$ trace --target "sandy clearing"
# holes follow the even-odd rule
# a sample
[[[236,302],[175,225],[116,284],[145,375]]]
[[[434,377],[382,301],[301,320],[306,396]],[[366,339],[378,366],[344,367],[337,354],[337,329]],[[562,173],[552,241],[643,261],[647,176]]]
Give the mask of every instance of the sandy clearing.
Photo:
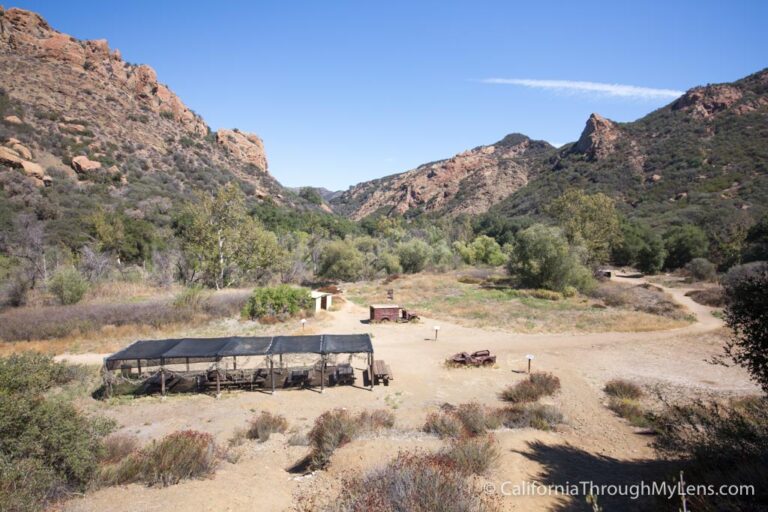
[[[295,430],[307,431],[318,414],[335,407],[358,409],[393,407],[400,429],[419,429],[427,413],[445,402],[458,403],[473,401],[499,406],[496,394],[506,386],[524,378],[525,354],[535,354],[534,369],[554,372],[562,380],[563,390],[549,401],[563,410],[567,423],[555,433],[527,429],[496,432],[502,455],[498,469],[487,479],[493,483],[530,481],[563,483],[563,479],[590,478],[605,482],[628,482],[659,473],[647,438],[605,408],[601,388],[609,378],[622,377],[675,393],[747,393],[756,391],[743,370],[710,365],[705,360],[718,353],[722,344],[722,324],[709,309],[685,297],[686,288],[663,289],[697,316],[697,321],[683,328],[663,332],[579,334],[520,334],[471,328],[427,318],[418,324],[367,325],[367,310],[348,302],[316,327],[325,332],[373,334],[376,357],[387,360],[397,377],[389,387],[380,386],[371,391],[355,388],[331,388],[322,394],[311,391],[280,391],[276,395],[242,392],[224,393],[220,400],[202,395],[143,398],[113,405],[92,402],[88,406],[117,419],[122,431],[135,434],[142,440],[154,439],[177,429],[192,428],[213,433],[222,444],[258,410],[284,413]],[[305,453],[306,447],[289,447],[277,436],[264,445],[248,443],[251,453],[236,465],[227,464],[210,480],[187,482],[165,489],[149,489],[138,485],[100,490],[66,503],[65,510],[88,511],[94,510],[139,511],[171,506],[201,510],[291,509],[295,496],[313,496],[338,489],[340,478],[376,466],[403,449],[434,449],[441,445],[437,439],[412,432],[354,441],[337,452],[328,471],[298,479],[283,470]],[[498,355],[498,367],[486,369],[446,369],[442,362],[453,352],[489,348]],[[528,496],[500,498],[505,510],[564,510],[577,504],[564,498]],[[86,364],[102,362],[103,353],[59,357]],[[631,503],[607,499],[606,510],[631,510]],[[433,325],[441,326],[438,342],[434,340]]]

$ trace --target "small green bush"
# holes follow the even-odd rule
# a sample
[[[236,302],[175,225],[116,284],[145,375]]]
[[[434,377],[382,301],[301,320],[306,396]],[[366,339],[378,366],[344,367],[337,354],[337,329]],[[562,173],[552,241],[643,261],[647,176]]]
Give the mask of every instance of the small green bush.
[[[500,394],[500,398],[505,401],[516,403],[534,402],[544,396],[552,395],[560,389],[560,383],[559,378],[550,373],[541,372],[531,373],[528,379],[506,388]]]
[[[206,298],[206,294],[201,286],[192,286],[184,288],[174,299],[173,302],[174,307],[182,309],[187,309],[193,311],[198,311],[202,309]]]
[[[304,310],[311,309],[312,302],[309,290],[286,285],[274,286],[255,289],[243,309],[243,316],[252,319],[267,317],[273,317],[283,320],[295,315]]]
[[[57,270],[51,279],[49,285],[49,289],[56,297],[62,305],[68,305],[75,304],[81,300],[88,289],[88,281],[73,267],[65,267]]]
[[[267,441],[272,433],[284,433],[288,428],[288,423],[285,417],[281,415],[274,415],[263,410],[260,415],[252,419],[246,434],[247,438],[252,439],[257,439],[262,442]]]

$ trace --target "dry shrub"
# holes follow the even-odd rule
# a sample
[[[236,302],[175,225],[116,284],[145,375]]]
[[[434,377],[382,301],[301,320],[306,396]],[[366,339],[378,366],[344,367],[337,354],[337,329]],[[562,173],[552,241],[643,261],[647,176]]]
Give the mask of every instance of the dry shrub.
[[[631,398],[614,397],[609,400],[608,408],[615,412],[616,414],[625,419],[633,426],[644,428],[651,426],[651,423],[646,413],[637,401]]]
[[[326,467],[334,451],[365,432],[373,432],[394,426],[394,415],[388,410],[365,411],[355,416],[345,409],[335,409],[321,414],[316,420],[314,425],[308,434],[308,438],[311,449],[308,456],[294,466],[294,470],[303,469],[307,467],[314,470]]]
[[[188,430],[173,433],[141,450],[134,453],[116,464],[106,465],[102,469],[97,482],[103,485],[121,485],[130,483],[141,482],[151,486],[157,485],[166,486],[176,484],[182,480],[209,476],[215,471],[219,460],[219,453],[211,434]]]
[[[639,386],[629,381],[621,379],[614,379],[607,382],[604,388],[604,392],[608,395],[612,397],[636,400],[643,396],[643,391]]]
[[[560,389],[560,383],[559,378],[550,373],[542,372],[535,372],[530,375],[528,379],[506,388],[500,394],[500,398],[505,401],[516,403],[534,402],[545,396],[552,395]]]
[[[344,409],[334,409],[320,415],[308,435],[310,441],[311,451],[309,457],[310,469],[322,469],[327,465],[333,452],[338,448],[351,441],[358,433],[359,426],[354,416]]]
[[[447,458],[459,472],[467,475],[472,474],[485,474],[498,460],[500,456],[496,440],[489,436],[487,437],[462,438],[454,441],[445,449],[440,454]]]
[[[245,293],[220,293],[212,296],[194,307],[189,307],[190,301],[194,303],[196,299],[187,297],[179,303],[187,304],[183,307],[174,306],[174,300],[152,300],[134,303],[83,303],[66,306],[53,306],[34,308],[13,309],[0,313],[0,339],[5,341],[36,340],[59,338],[75,333],[85,333],[94,332],[106,326],[146,325],[156,328],[181,323],[192,325],[203,323],[215,318],[232,316],[239,311],[247,298]]]
[[[626,285],[609,282],[603,282],[591,294],[593,298],[600,299],[607,305],[651,314],[679,320],[685,319],[689,316],[684,308],[665,293],[655,286],[647,284],[633,285]]]
[[[694,290],[686,293],[685,295],[689,297],[696,302],[703,305],[713,307],[725,307],[725,295],[723,289],[719,287],[713,287],[700,290]]]
[[[100,457],[100,462],[104,464],[112,464],[117,463],[128,457],[137,451],[139,446],[138,440],[135,436],[124,434],[113,434],[103,440],[103,452]]]
[[[439,511],[446,512],[486,512],[497,510],[495,503],[473,486],[472,480],[467,478],[448,458],[442,455],[430,455],[402,452],[384,468],[375,470],[361,477],[345,481],[340,496],[327,510],[338,512],[396,511],[425,512]]]
[[[495,412],[489,410],[476,402],[461,404],[456,407],[446,404],[441,412],[429,414],[422,429],[424,432],[436,434],[442,438],[474,437],[500,427],[501,423]]]
[[[372,411],[364,411],[359,414],[359,422],[362,428],[371,431],[377,431],[383,429],[388,429],[393,427],[395,423],[395,416],[393,412],[385,409],[380,409]]]
[[[299,432],[293,434],[289,437],[287,442],[289,446],[309,446],[309,439],[307,435],[303,433],[297,433]]]
[[[507,428],[533,428],[546,431],[550,430],[563,421],[563,416],[561,412],[553,406],[541,404],[527,404],[525,405],[516,405],[504,408],[497,411],[497,415],[501,424]]]
[[[280,415],[275,415],[263,410],[260,415],[252,419],[246,434],[247,439],[256,439],[263,443],[268,440],[272,433],[284,433],[288,428],[288,422],[284,416]]]
[[[461,435],[463,427],[461,423],[455,415],[443,412],[433,412],[428,414],[423,430],[425,432],[438,435],[441,438],[451,438],[458,437]]]

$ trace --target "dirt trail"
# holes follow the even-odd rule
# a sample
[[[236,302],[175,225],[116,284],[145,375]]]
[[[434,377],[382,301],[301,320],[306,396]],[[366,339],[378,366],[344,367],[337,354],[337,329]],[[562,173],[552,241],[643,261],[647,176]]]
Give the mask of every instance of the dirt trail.
[[[744,393],[756,390],[741,369],[711,366],[705,360],[721,350],[721,322],[712,315],[712,310],[685,297],[686,288],[661,288],[696,315],[697,320],[684,328],[661,332],[578,334],[526,334],[474,328],[428,318],[417,324],[366,324],[367,310],[348,301],[340,310],[313,325],[313,332],[372,333],[377,358],[389,362],[396,376],[390,387],[378,386],[372,391],[349,387],[328,389],[322,394],[309,391],[279,391],[275,396],[244,392],[225,393],[220,401],[208,396],[170,396],[165,401],[150,397],[115,405],[93,404],[94,409],[118,419],[122,432],[133,434],[146,441],[185,427],[211,432],[222,444],[260,409],[284,414],[296,431],[307,431],[318,414],[335,407],[361,408],[389,408],[396,413],[398,430],[379,438],[356,440],[336,452],[329,470],[298,480],[283,470],[307,450],[303,447],[288,447],[280,435],[263,446],[252,442],[244,462],[225,465],[212,479],[184,483],[165,489],[148,489],[139,485],[101,490],[69,502],[65,510],[90,511],[102,510],[127,511],[147,510],[160,503],[179,509],[216,510],[249,510],[255,505],[264,510],[286,510],[296,495],[312,495],[338,488],[341,475],[357,474],[384,462],[402,449],[434,449],[441,445],[436,438],[417,433],[427,413],[446,403],[480,402],[492,406],[501,406],[496,395],[506,386],[524,379],[525,354],[534,354],[534,370],[551,371],[561,378],[562,392],[544,401],[556,405],[564,414],[566,423],[554,433],[525,429],[495,432],[503,456],[496,471],[486,479],[492,483],[531,481],[557,483],[589,479],[604,483],[635,482],[648,475],[659,475],[648,438],[606,409],[602,387],[609,378],[624,377],[650,388],[660,386],[680,394],[721,392]],[[584,501],[548,496],[500,497],[504,510],[583,510]],[[480,369],[447,369],[443,363],[452,353],[488,348],[497,355],[497,367]],[[60,357],[79,362],[101,362],[103,354],[84,354]],[[608,499],[603,504],[607,510],[631,510],[632,503]],[[621,282],[640,284],[643,280],[616,278]],[[441,326],[438,341],[434,341],[434,325]],[[362,367],[362,361],[353,360],[353,366]]]

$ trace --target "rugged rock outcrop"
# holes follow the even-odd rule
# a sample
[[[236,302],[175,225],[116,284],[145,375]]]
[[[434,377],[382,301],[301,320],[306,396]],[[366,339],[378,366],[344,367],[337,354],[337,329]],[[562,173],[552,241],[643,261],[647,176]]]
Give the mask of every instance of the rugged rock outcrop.
[[[55,169],[69,179],[80,183],[69,191],[85,190],[97,181],[109,184],[110,202],[123,197],[140,198],[147,193],[177,199],[198,190],[215,191],[220,184],[233,179],[240,181],[248,195],[289,206],[300,201],[284,193],[285,189],[269,174],[263,143],[256,135],[222,129],[220,134],[212,134],[204,120],[190,109],[164,84],[150,66],[129,64],[103,39],[82,41],[54,29],[38,14],[20,9],[0,9],[0,136],[15,138],[30,154],[13,145],[5,145],[11,152],[3,165],[22,169],[19,160],[40,164],[46,169]]]
[[[0,146],[0,165],[21,170],[28,176],[33,179],[33,183],[37,186],[50,185],[52,182],[52,178],[46,174],[44,168],[39,164],[32,161],[33,153],[16,138],[10,138],[5,142],[4,146]]]
[[[572,149],[575,152],[585,154],[589,158],[593,160],[599,160],[605,157],[614,151],[617,141],[621,135],[618,126],[613,122],[593,112],[589,118],[583,131],[579,139]]]
[[[535,169],[539,158],[554,151],[554,147],[543,141],[535,141],[519,134],[512,134],[492,145],[478,147],[461,153],[449,159],[423,165],[411,171],[374,181],[358,184],[332,200],[334,209],[356,219],[361,219],[373,213],[382,211],[388,214],[402,214],[409,210],[418,209],[425,212],[443,212],[451,214],[475,214],[487,211],[492,205],[524,186]]]
[[[265,173],[268,169],[268,165],[262,139],[256,135],[237,130],[219,129],[216,134],[217,143],[226,149],[229,153],[234,155],[241,160],[253,165]]]
[[[148,65],[131,65],[123,61],[119,51],[111,51],[106,40],[95,40],[81,41],[55,30],[38,14],[17,8],[12,8],[4,11],[0,23],[0,49],[67,64],[76,70],[96,74],[106,79],[120,83],[140,99],[146,108],[158,113],[166,113],[189,131],[203,135],[207,134],[207,127],[204,121],[183,104],[179,98],[164,85],[158,82],[156,72]]]

